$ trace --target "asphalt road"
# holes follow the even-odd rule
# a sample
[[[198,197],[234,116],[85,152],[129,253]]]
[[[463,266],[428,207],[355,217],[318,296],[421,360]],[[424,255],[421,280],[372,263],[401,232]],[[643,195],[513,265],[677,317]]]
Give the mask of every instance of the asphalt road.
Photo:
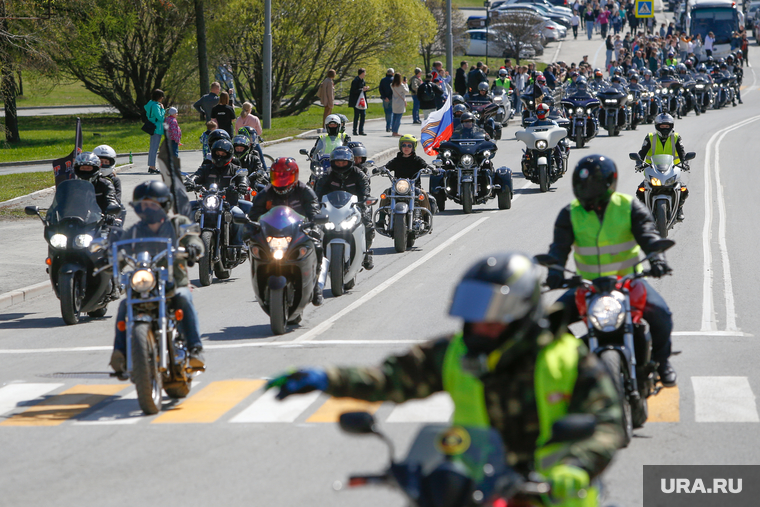
[[[166,406],[159,416],[140,416],[132,385],[104,379],[46,377],[53,372],[107,371],[113,334],[115,303],[105,318],[64,327],[52,293],[13,307],[0,314],[0,421],[0,488],[2,505],[120,505],[142,503],[217,505],[404,505],[401,495],[379,489],[334,492],[332,484],[354,472],[380,471],[387,457],[379,440],[342,435],[334,422],[339,412],[352,405],[319,395],[301,397],[286,405],[276,405],[259,389],[263,379],[294,365],[377,364],[386,354],[405,350],[411,342],[455,331],[460,323],[446,315],[451,295],[459,277],[473,261],[490,252],[518,250],[533,254],[547,251],[556,214],[572,199],[569,174],[544,195],[517,174],[515,179],[516,197],[512,210],[498,211],[494,200],[465,216],[455,204],[436,217],[434,233],[419,240],[411,252],[394,254],[390,239],[377,237],[374,271],[359,273],[355,289],[336,299],[327,289],[323,307],[308,307],[301,325],[282,337],[272,337],[267,319],[254,300],[247,265],[234,270],[232,279],[193,291],[200,316],[208,369],[185,402]],[[746,69],[743,105],[676,122],[688,150],[699,153],[691,168],[686,217],[669,235],[678,243],[667,256],[675,274],[652,284],[670,304],[675,322],[673,363],[679,374],[679,388],[665,390],[650,401],[650,420],[604,475],[607,505],[642,506],[642,464],[756,464],[758,443],[758,415],[754,391],[760,391],[760,377],[754,364],[758,349],[755,329],[760,324],[755,302],[760,271],[756,263],[760,236],[754,220],[760,210],[754,191],[760,182],[752,163],[754,141],[760,143],[757,83],[754,71]],[[447,420],[449,406],[441,397],[416,405],[369,405],[402,454],[421,423]],[[587,148],[571,151],[571,165],[585,154],[600,153],[613,158],[621,171],[617,190],[632,194],[640,180],[626,154],[638,149],[648,128],[607,139],[603,131]],[[512,138],[516,127],[511,125],[498,145],[497,164],[517,168],[522,146]],[[24,242],[13,255],[16,259],[42,255],[41,225],[25,223]],[[7,270],[8,251],[0,251],[2,270]],[[382,189],[386,183],[375,178],[372,187]]]

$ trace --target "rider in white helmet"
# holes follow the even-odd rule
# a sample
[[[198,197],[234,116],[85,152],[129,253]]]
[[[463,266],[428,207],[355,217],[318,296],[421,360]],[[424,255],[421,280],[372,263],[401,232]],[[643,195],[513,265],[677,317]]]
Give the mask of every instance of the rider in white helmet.
[[[344,133],[341,133],[341,118],[336,114],[329,114],[325,120],[324,129],[324,133],[319,136],[315,145],[311,153],[312,159],[316,161],[322,155],[330,155],[335,148],[346,145],[350,141],[350,137]]]
[[[116,197],[121,205],[122,200],[121,198],[122,192],[121,182],[114,172],[116,160],[116,153],[114,149],[107,145],[100,145],[91,152],[101,159],[101,175],[111,181],[116,191]]]

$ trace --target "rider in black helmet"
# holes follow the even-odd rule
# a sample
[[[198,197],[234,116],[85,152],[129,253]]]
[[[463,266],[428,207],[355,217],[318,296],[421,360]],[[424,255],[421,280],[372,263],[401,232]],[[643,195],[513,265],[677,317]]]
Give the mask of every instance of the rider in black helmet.
[[[101,161],[99,157],[93,153],[89,152],[83,152],[76,156],[74,163],[74,172],[77,178],[92,183],[95,189],[96,199],[99,207],[104,215],[109,206],[120,206],[113,183],[101,174]]]

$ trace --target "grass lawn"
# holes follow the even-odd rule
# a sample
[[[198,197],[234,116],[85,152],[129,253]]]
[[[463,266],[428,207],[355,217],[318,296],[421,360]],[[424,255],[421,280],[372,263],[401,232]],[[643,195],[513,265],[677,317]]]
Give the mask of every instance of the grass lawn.
[[[456,0],[452,2],[452,8],[459,8],[463,7],[468,8],[476,8],[474,7],[484,8],[484,0]]]
[[[16,162],[59,158],[67,155],[73,150],[76,120],[75,116],[46,116],[44,117],[19,117],[19,124],[21,141],[11,145],[0,139],[0,162]],[[117,153],[130,153],[147,152],[149,148],[149,136],[140,130],[142,122],[125,120],[114,114],[82,115],[83,149],[88,151],[102,144],[107,144],[114,148]],[[264,140],[274,140],[303,133],[321,126],[323,109],[319,107],[312,107],[307,111],[297,116],[272,119],[272,128],[263,132]],[[201,149],[199,138],[205,128],[205,124],[198,120],[198,114],[179,116],[179,122],[182,132],[183,150]],[[370,104],[367,114],[368,118],[384,117],[381,104]],[[346,106],[337,106],[333,112],[345,114],[351,122],[353,116],[353,110]]]
[[[41,172],[36,172],[0,175],[0,202],[2,202],[46,188],[53,186],[55,182],[52,170]]]
[[[101,105],[107,103],[104,99],[87,90],[81,82],[75,81],[55,84],[51,81],[28,72],[23,72],[24,95],[17,97],[17,107],[53,106],[68,105]],[[0,105],[4,103],[1,99]]]

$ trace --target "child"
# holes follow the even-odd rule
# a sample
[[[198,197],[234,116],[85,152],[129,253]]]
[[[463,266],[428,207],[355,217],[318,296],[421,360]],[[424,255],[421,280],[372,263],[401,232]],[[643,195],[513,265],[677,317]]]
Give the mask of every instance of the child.
[[[218,128],[217,121],[212,119],[206,123],[207,130],[199,137],[202,147],[203,159],[206,160],[206,159],[210,160],[211,156],[210,152],[210,148],[208,144],[208,137],[210,133]]]
[[[178,110],[174,107],[170,107],[167,112],[166,119],[165,121],[169,129],[169,137],[174,143],[173,145],[174,155],[178,157],[179,148],[181,139],[181,130],[178,124],[177,119]]]

